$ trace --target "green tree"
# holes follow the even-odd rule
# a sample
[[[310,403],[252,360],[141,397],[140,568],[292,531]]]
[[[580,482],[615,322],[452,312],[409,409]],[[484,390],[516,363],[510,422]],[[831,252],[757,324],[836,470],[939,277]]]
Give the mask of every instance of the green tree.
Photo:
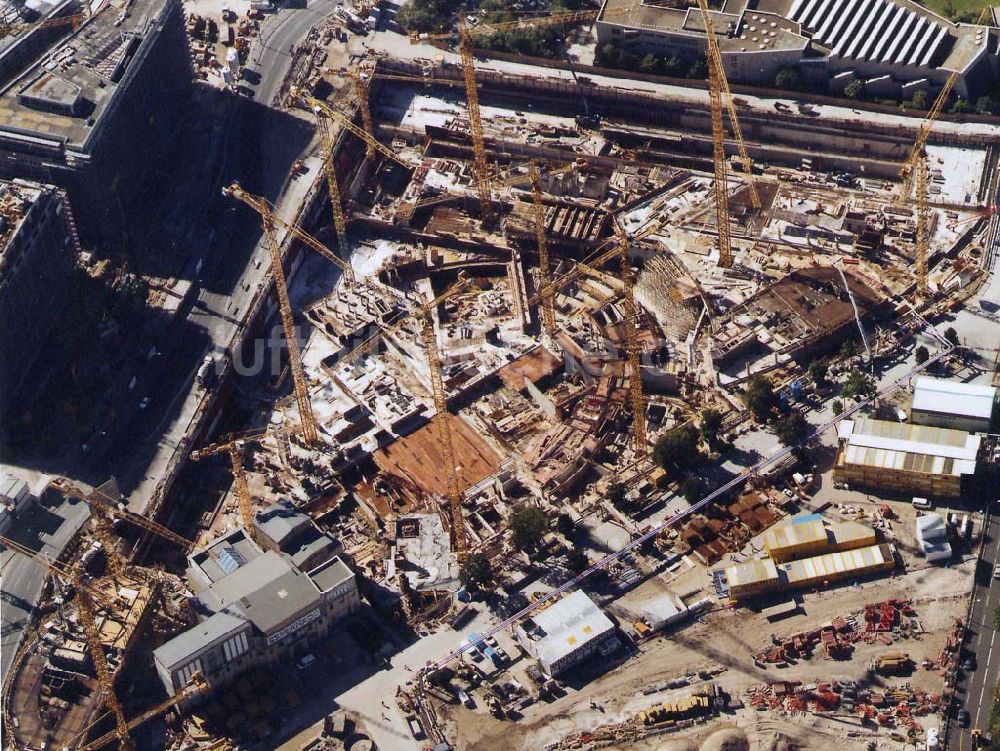
[[[821,387],[826,385],[829,366],[827,362],[823,360],[814,360],[809,366],[808,371],[809,375],[817,386]]]
[[[459,570],[459,578],[463,586],[471,590],[478,590],[486,587],[493,581],[493,573],[491,561],[487,556],[481,553],[471,553]]]
[[[994,630],[1000,631],[1000,606],[995,611],[994,616],[994,620],[993,624]]]
[[[922,109],[927,109],[928,105],[928,94],[926,89],[921,88],[914,92],[912,103],[915,108]]]
[[[694,476],[690,476],[685,479],[681,489],[683,497],[689,504],[693,504],[701,499],[703,492],[703,484],[700,478]]]
[[[805,87],[805,83],[800,69],[796,66],[785,66],[778,70],[774,80],[774,87],[780,89],[792,91],[802,91]]]
[[[854,355],[857,351],[857,345],[853,340],[847,339],[842,344],[840,350],[840,356],[845,359]]]
[[[959,343],[959,336],[955,328],[950,327],[945,330],[944,335],[945,339],[950,343],[956,347]]]
[[[538,508],[529,506],[512,514],[509,521],[509,525],[512,532],[513,544],[518,550],[525,552],[536,549],[548,528],[548,518],[544,512]]]
[[[653,455],[655,461],[665,470],[681,470],[691,466],[699,459],[700,454],[698,446],[699,440],[698,430],[688,424],[687,426],[672,429],[659,438],[654,446]]]
[[[972,111],[972,107],[967,100],[961,98],[957,98],[948,111],[953,114],[965,114]]]
[[[718,410],[711,408],[706,408],[701,412],[700,430],[702,437],[711,448],[715,447],[719,440],[719,434],[721,430],[723,422],[723,414]]]
[[[690,79],[699,79],[703,80],[707,78],[707,67],[706,62],[702,59],[697,59],[689,66],[686,77]]]
[[[580,573],[590,566],[590,562],[589,557],[582,550],[574,550],[567,554],[567,568],[574,573]]]
[[[864,84],[859,80],[854,80],[845,85],[843,92],[844,96],[849,99],[858,99],[862,98],[864,91]]]
[[[562,535],[568,539],[572,539],[575,536],[576,526],[572,518],[568,513],[562,512],[557,517],[557,528]]]
[[[845,406],[843,401],[839,399],[835,399],[831,404],[831,408],[834,416],[838,416],[844,412]]]
[[[770,380],[760,375],[755,375],[748,380],[745,387],[743,398],[755,419],[762,423],[769,420],[773,411],[777,405],[777,398]]]
[[[624,485],[616,481],[608,485],[607,496],[608,500],[617,508],[621,507],[626,502],[626,490]]]
[[[916,348],[914,353],[915,355],[916,363],[919,365],[926,363],[930,355],[928,350],[925,346],[921,345]]]
[[[640,70],[647,73],[655,73],[658,68],[658,59],[652,54],[647,54],[642,60],[640,64]]]
[[[844,385],[843,392],[843,396],[854,398],[860,400],[875,393],[877,389],[877,385],[872,377],[860,371],[852,371],[849,375]]]
[[[775,424],[775,432],[781,442],[786,446],[794,446],[801,442],[810,432],[810,427],[804,416],[800,413],[796,411],[791,411],[790,413],[778,419]]]
[[[595,56],[595,64],[599,66],[610,67],[618,67],[621,60],[621,55],[617,47],[612,43],[607,43],[599,47]]]

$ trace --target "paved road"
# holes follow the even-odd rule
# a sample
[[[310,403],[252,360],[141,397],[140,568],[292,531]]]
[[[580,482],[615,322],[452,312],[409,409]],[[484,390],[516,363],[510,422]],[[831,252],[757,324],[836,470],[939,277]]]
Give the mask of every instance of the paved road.
[[[976,584],[973,594],[973,607],[969,624],[971,635],[966,641],[965,649],[976,654],[977,669],[964,675],[956,689],[956,695],[964,709],[971,714],[971,729],[962,729],[954,721],[950,724],[947,748],[951,751],[971,751],[972,747],[970,730],[977,727],[987,732],[994,691],[1000,679],[1000,642],[993,626],[995,613],[1000,604],[1000,582],[992,578],[994,566],[1000,562],[1000,518],[992,515],[986,533],[982,560],[977,571]]]
[[[20,554],[5,550],[0,556],[3,571],[0,611],[2,626],[0,633],[0,673],[5,677],[14,654],[27,628],[31,628],[31,616],[38,601],[45,573],[40,565]],[[52,505],[42,505],[23,516],[5,535],[15,541],[54,557],[89,516],[89,508],[83,503],[60,502]]]

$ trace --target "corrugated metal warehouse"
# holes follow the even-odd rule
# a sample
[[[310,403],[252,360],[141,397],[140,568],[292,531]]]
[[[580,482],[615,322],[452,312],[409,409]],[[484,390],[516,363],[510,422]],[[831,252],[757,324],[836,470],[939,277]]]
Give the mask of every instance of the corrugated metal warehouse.
[[[959,430],[878,420],[863,417],[852,420],[844,420],[838,426],[839,448],[834,469],[834,480],[855,485],[933,497],[954,498],[961,494],[962,478],[974,474],[981,441],[980,437]]]
[[[764,547],[771,559],[778,563],[828,552],[843,551],[873,545],[877,542],[876,533],[872,528],[852,521],[825,523],[820,515],[810,515],[770,529],[764,534]]]
[[[973,432],[989,432],[996,402],[997,390],[994,386],[971,384],[929,377],[918,377],[915,382],[911,412],[911,419],[914,423]]]
[[[893,548],[888,544],[881,544],[840,552],[835,552],[780,564],[776,564],[769,559],[756,559],[725,568],[725,575],[731,599],[737,600],[752,596],[826,585],[836,581],[882,571],[890,571],[896,566]]]

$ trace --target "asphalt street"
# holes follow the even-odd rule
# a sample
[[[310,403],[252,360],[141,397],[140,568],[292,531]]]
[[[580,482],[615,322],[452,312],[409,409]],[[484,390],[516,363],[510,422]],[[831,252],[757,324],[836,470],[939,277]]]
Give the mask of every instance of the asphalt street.
[[[1000,645],[994,625],[994,614],[1000,604],[1000,581],[993,578],[994,567],[1000,562],[1000,520],[993,514],[986,530],[982,559],[977,570],[972,609],[968,626],[969,630],[965,645],[965,653],[975,653],[976,669],[971,671],[963,671],[956,687],[956,697],[961,705],[953,708],[952,719],[949,729],[948,744],[949,751],[972,751],[971,730],[977,728],[987,731],[994,692],[1000,678]],[[968,710],[971,722],[969,728],[961,728],[955,718],[958,708]]]
[[[22,637],[32,626],[31,618],[38,601],[46,572],[38,563],[18,553],[5,549],[0,556],[2,564],[2,585],[0,611],[0,672],[4,677]],[[63,501],[50,506],[43,504],[25,512],[5,535],[14,541],[54,557],[60,553],[64,545],[89,516],[89,510],[85,503]]]

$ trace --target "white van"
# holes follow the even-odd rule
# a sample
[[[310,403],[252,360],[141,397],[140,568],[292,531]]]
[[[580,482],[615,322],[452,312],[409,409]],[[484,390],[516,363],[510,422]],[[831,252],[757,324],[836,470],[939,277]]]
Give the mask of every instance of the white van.
[[[933,505],[928,499],[919,497],[913,497],[911,504],[914,508],[924,510],[929,510],[933,508]]]

